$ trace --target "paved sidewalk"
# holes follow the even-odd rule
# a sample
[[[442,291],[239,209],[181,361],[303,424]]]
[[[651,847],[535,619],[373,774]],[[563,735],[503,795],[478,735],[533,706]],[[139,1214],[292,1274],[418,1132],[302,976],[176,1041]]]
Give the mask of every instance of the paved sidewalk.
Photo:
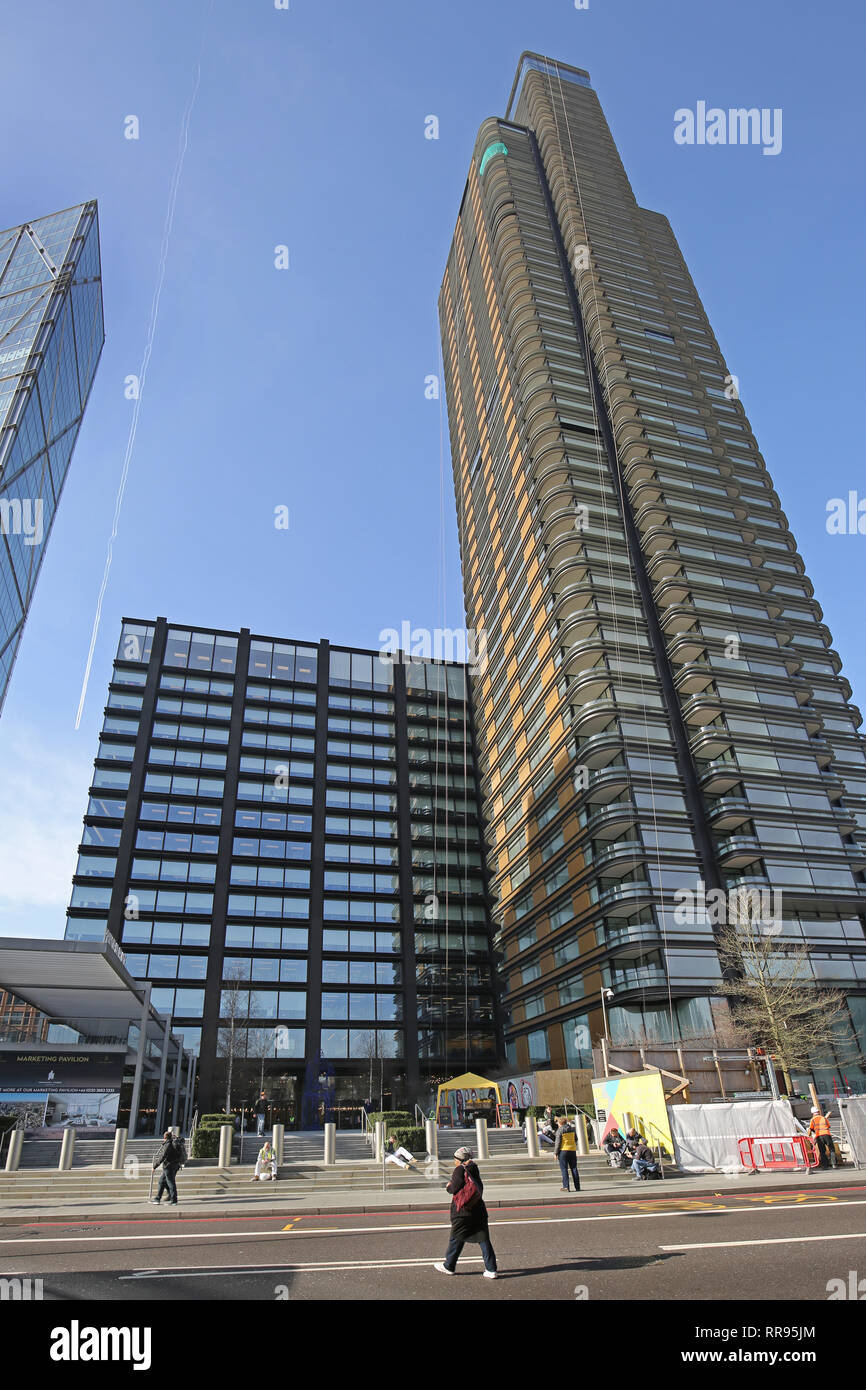
[[[440,1182],[431,1181],[428,1190],[390,1188],[385,1193],[322,1192],[305,1197],[287,1196],[282,1202],[271,1195],[251,1194],[233,1202],[221,1197],[184,1199],[181,1176],[177,1209],[162,1203],[158,1214],[147,1200],[136,1201],[104,1199],[52,1205],[48,1194],[44,1203],[15,1206],[3,1204],[0,1210],[0,1227],[57,1222],[156,1221],[204,1221],[224,1218],[365,1213],[446,1210],[445,1173]],[[580,1192],[567,1197],[554,1185],[556,1180],[489,1184],[485,1191],[485,1203],[490,1209],[524,1204],[562,1207],[587,1202],[639,1202],[652,1204],[722,1196],[783,1193],[787,1190],[866,1189],[866,1170],[845,1169],[756,1174],[718,1174],[672,1177],[660,1182],[615,1181],[586,1181]]]

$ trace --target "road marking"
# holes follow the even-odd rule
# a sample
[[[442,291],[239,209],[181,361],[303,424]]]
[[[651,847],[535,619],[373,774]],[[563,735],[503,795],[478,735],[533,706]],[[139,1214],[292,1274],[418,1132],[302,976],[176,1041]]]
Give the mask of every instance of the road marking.
[[[118,1242],[173,1241],[204,1241],[209,1239],[242,1238],[263,1239],[284,1234],[293,1236],[359,1234],[372,1235],[382,1233],[448,1229],[449,1222],[443,1221],[394,1225],[374,1225],[345,1228],[329,1227],[220,1232],[167,1232],[147,1235],[135,1233],[114,1236],[34,1237],[0,1239],[0,1246],[24,1243],[52,1247],[60,1244],[75,1243],[101,1244]],[[515,1218],[493,1221],[496,1229],[513,1225],[552,1224],[559,1225],[646,1219],[658,1219],[662,1214],[674,1217],[698,1215],[711,1211],[721,1214],[769,1213],[787,1210],[828,1210],[818,1202],[808,1203],[799,1201],[764,1207],[729,1207],[705,1202],[700,1208],[630,1213],[619,1215],[561,1216],[551,1217]],[[866,1205],[864,1198],[835,1202],[833,1210],[850,1205]]]
[[[425,1258],[412,1258],[382,1261],[343,1261],[298,1263],[294,1264],[233,1266],[219,1269],[205,1266],[178,1271],[168,1270],[160,1272],[138,1271],[126,1276],[119,1276],[119,1281],[129,1281],[151,1279],[199,1278],[275,1274],[422,1268],[432,1268],[433,1261],[429,1256]],[[463,1264],[483,1264],[482,1257],[460,1257]]]
[[[812,1236],[788,1237],[734,1241],[728,1242],[714,1242],[691,1244],[669,1245],[658,1247],[664,1251],[672,1251],[706,1249],[718,1248],[723,1249],[744,1246],[797,1243],[866,1238],[866,1232],[847,1234],[828,1234]]]

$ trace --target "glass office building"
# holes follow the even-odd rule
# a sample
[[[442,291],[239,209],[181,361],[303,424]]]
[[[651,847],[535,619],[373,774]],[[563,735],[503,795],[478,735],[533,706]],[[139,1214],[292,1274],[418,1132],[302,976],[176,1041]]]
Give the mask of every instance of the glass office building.
[[[172,625],[161,620],[124,621],[108,697],[69,910],[67,937],[100,940],[106,930],[121,944],[131,973],[152,982],[152,1001],[199,1056],[199,1111],[222,1107],[231,1068],[233,1105],[249,1102],[264,1084],[276,1117],[308,1128],[332,1114],[341,1125],[357,1123],[363,1099],[399,1107],[428,1099],[431,1086],[456,1071],[488,1069],[501,1061],[472,717],[462,664],[384,662],[373,652]]]
[[[602,1033],[601,990],[613,989],[607,1025],[614,1041],[699,1037],[724,1029],[728,1006],[712,995],[721,975],[715,926],[700,908],[700,892],[744,888],[781,896],[779,951],[807,946],[814,980],[846,989],[853,1028],[866,1033],[866,762],[858,709],[743,406],[667,219],[638,206],[587,72],[525,53],[503,119],[487,119],[478,132],[440,296],[440,321],[467,621],[487,638],[488,668],[474,684],[475,721],[505,976],[509,1062],[518,1067],[591,1065],[590,1042]],[[692,891],[695,912],[678,911]]]
[[[0,707],[1,711],[18,647],[104,341],[97,204],[88,202],[0,233]]]

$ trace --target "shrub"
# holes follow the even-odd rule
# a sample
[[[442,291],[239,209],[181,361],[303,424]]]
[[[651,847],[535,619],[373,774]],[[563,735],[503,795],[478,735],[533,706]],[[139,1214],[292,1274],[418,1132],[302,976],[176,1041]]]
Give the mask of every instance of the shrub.
[[[219,1112],[202,1115],[199,1120],[199,1127],[209,1128],[218,1127],[223,1124],[230,1124],[235,1125],[236,1117],[233,1113]]]
[[[368,1117],[369,1124],[374,1126],[377,1121],[384,1121],[389,1129],[395,1124],[410,1127],[415,1127],[415,1116],[406,1111],[391,1111],[389,1112],[371,1112]]]
[[[413,1126],[389,1128],[389,1135],[395,1142],[395,1144],[403,1146],[411,1153],[426,1153],[426,1143],[425,1132],[422,1128]]]
[[[8,1116],[0,1116],[0,1136],[16,1127],[18,1121],[17,1116],[10,1115]]]
[[[190,1150],[190,1157],[198,1159],[211,1158],[217,1158],[219,1154],[219,1146],[220,1132],[219,1127],[199,1125],[193,1135]]]

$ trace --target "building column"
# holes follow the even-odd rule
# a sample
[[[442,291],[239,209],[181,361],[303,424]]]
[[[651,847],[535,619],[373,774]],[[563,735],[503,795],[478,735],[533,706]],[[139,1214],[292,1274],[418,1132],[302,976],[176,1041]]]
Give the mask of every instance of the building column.
[[[151,985],[149,981],[144,985],[144,993],[140,1023],[140,1033],[130,1110],[128,1133],[130,1139],[134,1139],[136,1135],[144,1066],[146,1054],[146,1042],[150,1008]]]
[[[214,885],[213,906],[200,1047],[200,1093],[207,1109],[216,1109],[217,1051],[219,1034],[227,907],[230,888],[230,875],[235,826],[235,817],[250,648],[250,630],[242,628],[239,633],[226,765],[222,813],[220,824],[216,877]]]
[[[156,1132],[159,1133],[163,1131],[163,1106],[168,1058],[168,1053],[170,1046],[171,1014],[170,1013],[165,1023],[161,1060],[155,1124]]]
[[[181,1038],[177,1039],[177,1055],[175,1067],[175,1079],[171,1115],[171,1126],[174,1127],[177,1123],[177,1117],[179,1104],[181,1075],[183,1062],[183,1047]]]

